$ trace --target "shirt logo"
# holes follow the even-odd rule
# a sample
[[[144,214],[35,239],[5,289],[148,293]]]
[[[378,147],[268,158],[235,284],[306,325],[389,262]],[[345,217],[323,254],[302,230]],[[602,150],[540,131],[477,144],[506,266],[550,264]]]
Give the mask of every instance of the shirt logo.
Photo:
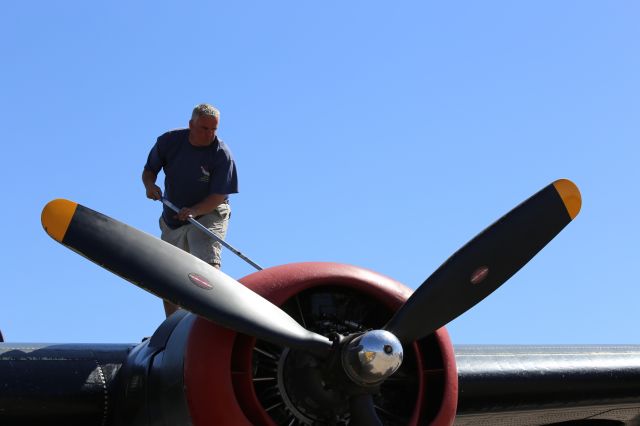
[[[201,171],[203,175],[198,179],[198,181],[203,182],[209,182],[210,178],[210,172],[203,167],[205,166],[201,166]]]

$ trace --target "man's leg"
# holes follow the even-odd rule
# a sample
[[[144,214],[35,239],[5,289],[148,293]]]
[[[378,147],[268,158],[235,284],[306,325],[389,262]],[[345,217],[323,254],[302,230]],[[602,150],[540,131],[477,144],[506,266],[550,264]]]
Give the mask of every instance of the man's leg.
[[[178,310],[180,309],[180,307],[166,300],[163,300],[163,302],[165,313],[167,318]]]
[[[221,264],[221,255],[222,245],[214,239],[193,225],[189,225],[189,230],[187,236],[190,253],[220,270]],[[228,204],[221,204],[215,211],[198,219],[200,223],[221,238],[225,239],[230,215],[230,208]]]
[[[221,244],[191,224],[183,226],[174,230],[168,227],[162,218],[160,218],[160,227],[162,231],[161,238],[165,241],[188,252],[206,262],[217,269],[221,268]],[[221,204],[215,211],[210,214],[201,217],[199,221],[211,231],[217,235],[224,239],[226,235],[231,210],[229,204]],[[177,311],[180,307],[168,301],[164,300],[164,308],[167,317]]]
[[[161,216],[159,222],[161,233],[161,239],[185,251],[189,252],[189,246],[187,236],[187,225],[176,229],[172,229],[166,225],[166,224]],[[166,317],[168,317],[179,309],[180,307],[164,299],[163,302]]]

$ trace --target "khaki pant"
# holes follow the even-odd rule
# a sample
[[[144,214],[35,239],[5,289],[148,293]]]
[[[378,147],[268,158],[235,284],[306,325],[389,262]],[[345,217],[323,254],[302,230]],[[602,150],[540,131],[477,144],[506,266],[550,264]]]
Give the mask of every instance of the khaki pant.
[[[220,269],[221,263],[221,244],[193,225],[189,223],[176,229],[170,229],[161,216],[159,222],[161,232],[161,239],[183,250],[188,252],[215,267]],[[226,235],[231,209],[228,204],[224,203],[218,206],[212,213],[198,217],[198,221],[221,238],[224,239]]]

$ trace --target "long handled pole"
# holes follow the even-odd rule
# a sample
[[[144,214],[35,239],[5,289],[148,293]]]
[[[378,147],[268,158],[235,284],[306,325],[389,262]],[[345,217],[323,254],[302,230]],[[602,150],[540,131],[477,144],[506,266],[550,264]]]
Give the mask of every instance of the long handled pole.
[[[206,227],[200,223],[194,218],[190,216],[187,220],[191,223],[197,228],[201,230],[218,242],[227,248],[239,257],[245,261],[258,270],[262,270],[263,268],[240,252],[217,235]],[[178,213],[180,209],[164,197],[161,200],[164,205],[165,205],[175,212]]]

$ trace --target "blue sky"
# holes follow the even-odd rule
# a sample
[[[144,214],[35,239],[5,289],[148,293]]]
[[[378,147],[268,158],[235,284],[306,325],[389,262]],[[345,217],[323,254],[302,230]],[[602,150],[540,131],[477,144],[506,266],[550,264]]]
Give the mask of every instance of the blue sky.
[[[7,3],[0,17],[0,123],[3,130],[3,235],[0,327],[8,340],[23,342],[135,342],[151,334],[163,318],[162,302],[54,242],[42,229],[39,216],[44,205],[53,198],[68,198],[157,236],[160,205],[146,199],[139,175],[154,138],[168,129],[186,126],[192,106],[205,101],[222,109],[219,135],[230,145],[238,163],[241,193],[232,198],[233,214],[228,241],[264,267],[299,261],[336,261],[373,269],[415,288],[454,251],[504,213],[556,178],[570,178],[582,189],[583,212],[527,266],[488,299],[447,326],[454,343],[640,343],[637,323],[639,214],[640,64],[640,5],[636,2],[565,1],[409,2],[335,1],[313,2],[49,2]],[[253,269],[227,251],[222,269],[237,279]]]

